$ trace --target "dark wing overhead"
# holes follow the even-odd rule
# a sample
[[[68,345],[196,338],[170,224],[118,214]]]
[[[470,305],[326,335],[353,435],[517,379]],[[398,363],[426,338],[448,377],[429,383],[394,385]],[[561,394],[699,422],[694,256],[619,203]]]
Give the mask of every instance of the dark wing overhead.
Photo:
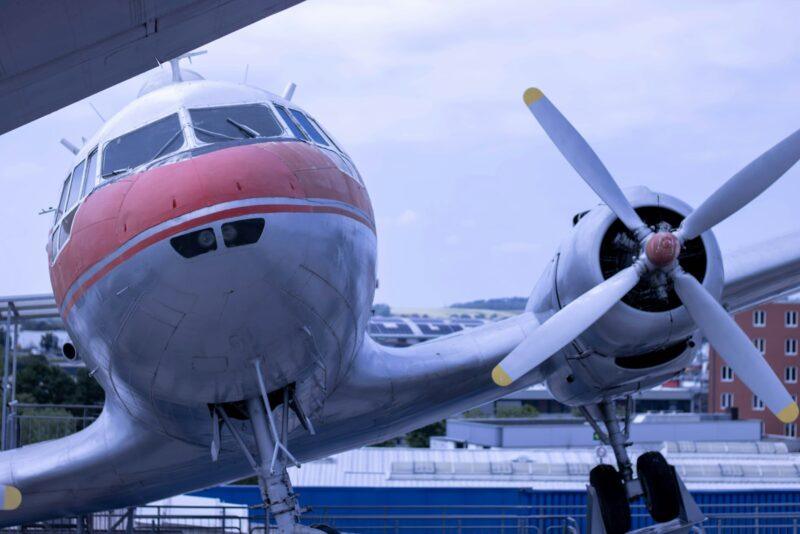
[[[0,134],[8,131],[150,69],[163,62],[296,4],[303,0],[172,0],[161,2],[142,0],[9,0],[0,2]]]

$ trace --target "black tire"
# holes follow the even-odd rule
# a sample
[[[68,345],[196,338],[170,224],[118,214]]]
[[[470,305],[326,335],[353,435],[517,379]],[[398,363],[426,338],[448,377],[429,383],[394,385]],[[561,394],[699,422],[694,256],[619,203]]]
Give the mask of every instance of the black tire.
[[[601,514],[607,534],[623,534],[629,531],[631,527],[631,511],[624,484],[621,475],[612,465],[602,464],[593,468],[590,473],[590,484],[595,489],[600,505]]]
[[[681,499],[679,486],[675,472],[674,467],[667,463],[663,455],[658,452],[647,452],[637,458],[637,474],[641,483],[647,508],[654,521],[659,522],[666,522],[672,520],[679,516]]]
[[[315,524],[310,527],[321,531],[326,533],[327,534],[340,534],[340,531],[334,528],[327,525],[321,524]]]

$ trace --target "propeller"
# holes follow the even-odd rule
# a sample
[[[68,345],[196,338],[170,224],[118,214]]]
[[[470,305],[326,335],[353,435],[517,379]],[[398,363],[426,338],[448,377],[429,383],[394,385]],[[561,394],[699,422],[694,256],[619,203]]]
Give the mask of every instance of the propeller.
[[[800,129],[764,153],[737,173],[718,189],[684,220],[678,233],[681,241],[693,239],[739,210],[762,193],[794,165],[800,156]]]
[[[788,423],[796,419],[800,410],[761,354],[727,312],[695,278],[683,271],[678,262],[683,243],[700,235],[740,209],[763,192],[800,159],[800,130],[777,144],[732,177],[686,218],[677,230],[653,233],[636,213],[611,175],[587,142],[539,89],[531,88],[524,92],[524,102],[564,157],[623,223],[639,239],[642,251],[636,262],[588,291],[557,312],[506,356],[492,371],[492,379],[498,386],[507,386],[548,359],[584,332],[630,291],[647,272],[659,270],[671,276],[677,294],[695,324],[733,370],[781,421]]]
[[[779,379],[774,373],[761,353],[725,310],[703,287],[695,278],[678,267],[671,272],[675,290],[689,314],[711,344],[745,384],[752,391],[761,398],[769,409],[782,421],[786,423],[794,421],[798,415],[798,407]]]
[[[593,324],[637,284],[644,266],[641,262],[637,262],[575,299],[538,328],[535,336],[529,336],[514,349],[492,372],[494,382],[502,386],[507,386],[533,368],[537,366],[572,341],[575,337]]]
[[[523,100],[552,141],[573,168],[628,228],[641,239],[645,235],[651,232],[631,206],[616,182],[599,158],[582,136],[538,88],[529,88],[524,93]]]

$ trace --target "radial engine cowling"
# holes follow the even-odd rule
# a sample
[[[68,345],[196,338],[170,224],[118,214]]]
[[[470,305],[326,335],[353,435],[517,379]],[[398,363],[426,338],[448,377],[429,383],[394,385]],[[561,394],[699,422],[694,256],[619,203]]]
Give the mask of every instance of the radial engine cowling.
[[[640,245],[634,236],[604,204],[584,214],[576,223],[572,232],[562,244],[549,272],[534,292],[529,306],[543,321],[581,295],[632,264],[641,255]],[[686,339],[696,327],[675,293],[672,281],[663,271],[655,270],[645,274],[635,288],[576,340],[581,349],[615,357],[634,356],[671,345]],[[681,267],[700,281],[717,300],[723,288],[723,270],[720,251],[712,233],[708,231],[697,238],[686,242],[679,258]],[[671,196],[655,193],[642,187],[626,191],[626,195],[644,222],[656,231],[676,229],[691,209],[687,204]]]

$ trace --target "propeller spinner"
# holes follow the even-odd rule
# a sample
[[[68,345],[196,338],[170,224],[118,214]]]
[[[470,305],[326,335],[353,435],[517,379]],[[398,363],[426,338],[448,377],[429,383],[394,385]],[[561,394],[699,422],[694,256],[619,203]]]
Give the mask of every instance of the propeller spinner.
[[[761,354],[727,312],[693,276],[683,271],[678,261],[684,243],[700,235],[740,209],[763,192],[800,159],[800,129],[773,147],[732,177],[685,219],[677,230],[653,232],[640,218],[599,158],[586,141],[539,89],[529,88],[523,95],[524,102],[558,149],[577,172],[639,240],[642,251],[636,262],[577,298],[540,325],[533,335],[525,339],[492,370],[492,379],[498,385],[507,386],[542,363],[585,331],[628,293],[645,273],[657,270],[664,271],[672,280],[677,294],[695,324],[733,370],[782,422],[788,423],[796,419],[800,410]]]

